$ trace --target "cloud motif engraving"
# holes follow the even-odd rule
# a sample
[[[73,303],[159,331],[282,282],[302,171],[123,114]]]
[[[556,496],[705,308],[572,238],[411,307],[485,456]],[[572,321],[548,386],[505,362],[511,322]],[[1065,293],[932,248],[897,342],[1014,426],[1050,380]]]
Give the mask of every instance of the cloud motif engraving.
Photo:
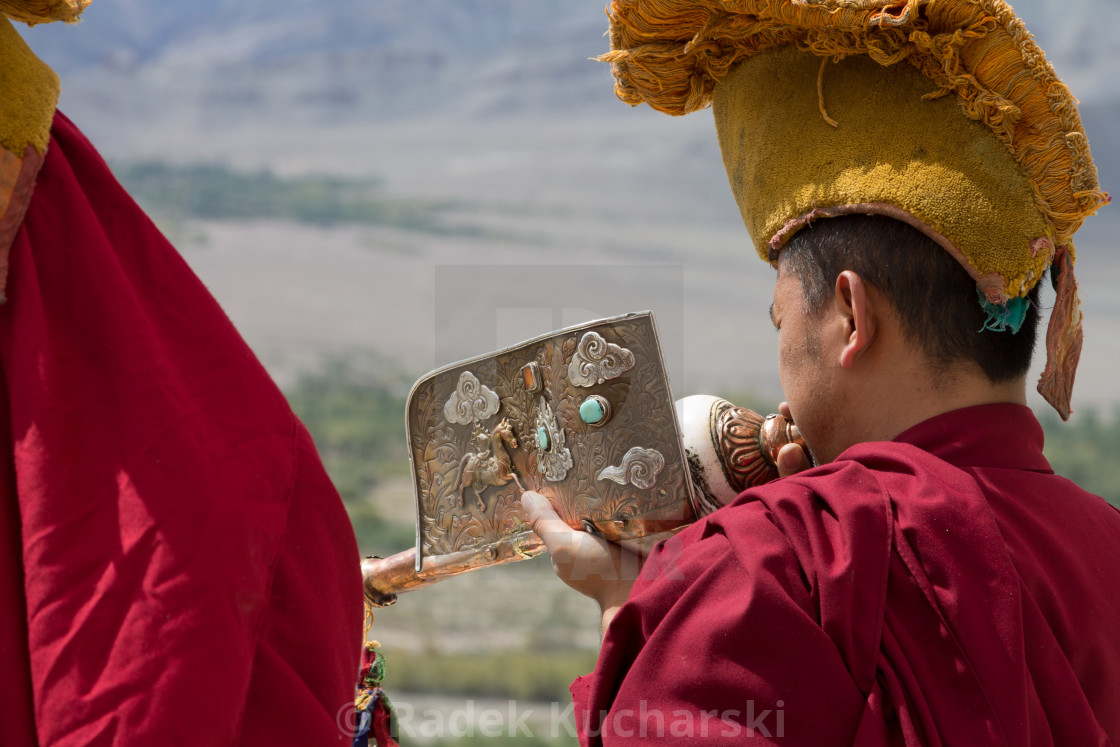
[[[454,424],[468,425],[476,421],[480,422],[496,414],[499,408],[499,397],[495,392],[482,384],[472,372],[464,370],[461,374],[454,392],[444,405],[444,415],[447,421]]]
[[[621,485],[631,484],[644,490],[653,487],[656,483],[656,478],[665,466],[665,460],[661,453],[654,449],[639,447],[632,447],[623,457],[620,466],[608,466],[599,472],[596,479],[603,480],[610,480]]]
[[[627,349],[613,343],[608,343],[601,335],[594,331],[588,331],[582,337],[568,367],[568,380],[573,386],[589,387],[617,377],[634,366],[635,359],[633,353]]]

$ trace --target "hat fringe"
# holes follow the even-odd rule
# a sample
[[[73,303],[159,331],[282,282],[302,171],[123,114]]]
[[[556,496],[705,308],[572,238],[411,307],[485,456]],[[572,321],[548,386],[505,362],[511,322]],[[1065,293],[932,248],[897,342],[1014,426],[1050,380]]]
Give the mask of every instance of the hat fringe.
[[[1071,254],[1066,247],[1060,247],[1052,266],[1057,294],[1046,335],[1047,363],[1037,385],[1038,391],[1055,409],[1064,420],[1068,420],[1071,413],[1071,399],[1074,379],[1082,348],[1084,335],[1082,325],[1083,318]]]
[[[1066,244],[1087,217],[1110,199],[1101,191],[1075,102],[1023,24],[1003,0],[952,3],[923,0],[820,0],[776,3],[769,0],[614,0],[608,8],[612,51],[599,58],[613,65],[618,98],[633,105],[644,103],[667,114],[682,115],[710,105],[714,85],[738,63],[762,51],[790,45],[833,60],[865,54],[884,66],[907,60],[938,86],[932,97],[956,93],[965,116],[983,122],[1006,145],[1030,182],[1040,212],[1052,227],[1057,244]],[[1032,283],[1007,289],[1010,296],[1024,296]]]
[[[58,21],[69,23],[75,23],[91,0],[0,0],[0,13],[14,20],[33,25]]]

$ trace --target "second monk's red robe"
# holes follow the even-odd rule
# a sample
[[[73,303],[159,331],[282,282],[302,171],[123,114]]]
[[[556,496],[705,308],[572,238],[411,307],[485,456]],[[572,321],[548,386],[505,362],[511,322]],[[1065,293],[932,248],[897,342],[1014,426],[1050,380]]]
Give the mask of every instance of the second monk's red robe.
[[[349,745],[346,719],[360,656],[362,601],[358,551],[348,518],[303,426],[211,296],[115,180],[92,146],[64,116],[56,115],[50,143],[27,211],[11,246],[6,303],[0,306],[0,704],[0,742],[6,747],[33,745]]]
[[[679,534],[650,556],[637,584],[607,631],[595,671],[573,684],[577,721],[584,744],[673,740],[786,745],[1108,745],[1120,738],[1120,511],[1052,473],[1042,454],[1042,431],[1029,409],[1015,405],[988,405],[951,412],[917,425],[892,442],[855,445],[831,464],[755,489]]]

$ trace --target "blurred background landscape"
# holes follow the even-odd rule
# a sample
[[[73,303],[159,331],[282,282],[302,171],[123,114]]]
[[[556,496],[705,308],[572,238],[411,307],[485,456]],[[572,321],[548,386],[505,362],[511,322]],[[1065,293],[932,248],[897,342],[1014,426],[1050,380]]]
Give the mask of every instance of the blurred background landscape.
[[[222,304],[311,429],[350,512],[364,553],[391,554],[414,542],[412,490],[405,450],[403,406],[411,381],[437,366],[590,318],[649,308],[657,313],[676,396],[711,392],[768,412],[780,398],[770,323],[772,272],[755,257],[726,184],[709,111],[677,119],[616,102],[608,67],[589,59],[607,50],[603,4],[560,0],[424,0],[408,4],[383,0],[197,0],[193,3],[95,0],[78,26],[23,29],[24,38],[63,78],[62,109],[83,129]],[[596,607],[555,581],[545,557],[448,581],[377,613],[373,634],[387,649],[390,695],[437,709],[475,697],[568,703],[567,683],[592,667],[598,642]],[[1058,471],[1120,504],[1120,389],[1114,384],[1120,356],[1120,215],[1106,207],[1077,236],[1086,336],[1070,424],[1060,425],[1037,395],[1031,402],[1047,427],[1047,452]],[[1120,89],[1114,79],[1120,64],[1120,6],[1112,0],[1021,0],[1013,3],[1079,101],[1105,190],[1120,190]],[[472,292],[492,300],[492,315],[456,321],[454,300]],[[501,299],[502,283],[527,278],[540,290],[538,307]],[[445,292],[462,266],[485,269],[486,284]],[[584,273],[595,293],[582,293],[558,280],[557,267]],[[638,270],[651,268],[656,282],[628,284]]]

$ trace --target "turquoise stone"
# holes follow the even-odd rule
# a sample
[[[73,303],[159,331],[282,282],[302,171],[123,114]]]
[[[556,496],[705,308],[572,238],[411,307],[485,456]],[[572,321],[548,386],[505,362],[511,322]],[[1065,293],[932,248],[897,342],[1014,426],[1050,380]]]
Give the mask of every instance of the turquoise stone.
[[[603,420],[605,413],[602,405],[597,399],[589,398],[582,402],[579,408],[579,413],[583,422],[587,424],[596,424]]]
[[[550,447],[550,440],[548,432],[544,426],[539,426],[537,432],[537,440],[539,449],[546,452]]]

